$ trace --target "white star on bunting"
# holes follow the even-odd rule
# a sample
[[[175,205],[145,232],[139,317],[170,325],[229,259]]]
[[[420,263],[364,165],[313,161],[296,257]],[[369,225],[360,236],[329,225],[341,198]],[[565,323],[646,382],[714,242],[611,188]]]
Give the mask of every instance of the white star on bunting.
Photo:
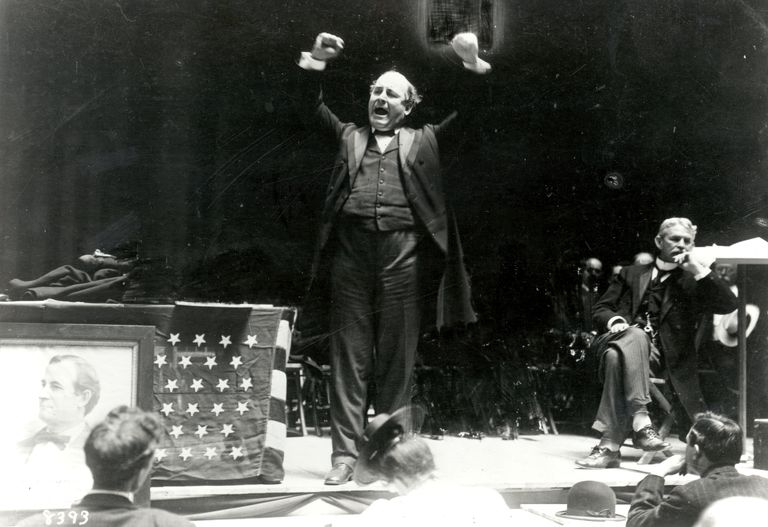
[[[200,403],[188,403],[188,407],[187,408],[186,413],[189,413],[190,416],[194,416],[195,414],[199,412],[198,405]]]
[[[242,364],[242,360],[241,356],[237,355],[238,356],[233,356],[232,360],[230,362],[230,366],[231,364],[234,369],[236,369]]]
[[[229,435],[234,433],[233,426],[232,424],[224,424],[222,428],[221,434],[222,433],[226,438]]]
[[[215,447],[206,447],[206,451],[204,455],[209,460],[210,460],[217,455],[217,452]]]
[[[182,356],[181,360],[179,361],[179,365],[180,365],[185,369],[192,364],[190,357],[185,355],[186,356]]]
[[[173,334],[172,332],[169,339],[167,339],[167,342],[174,346],[180,342],[179,333]]]
[[[225,349],[230,345],[232,344],[231,340],[231,336],[226,336],[222,335],[219,344],[223,346],[224,350]]]
[[[230,454],[234,461],[240,457],[243,457],[242,448],[243,447],[235,447],[233,446]]]
[[[252,379],[249,377],[247,378],[243,378],[240,387],[245,391],[249,390],[248,389],[253,387]]]
[[[155,359],[154,364],[158,366],[158,367],[162,367],[163,365],[167,364],[166,359],[166,355],[158,354]]]
[[[175,439],[178,439],[178,437],[184,434],[182,430],[182,426],[180,425],[172,425],[172,431],[168,434],[174,436]]]
[[[214,413],[218,418],[219,414],[223,412],[223,403],[215,403],[214,402],[213,407],[210,411],[210,413]]]
[[[214,356],[208,356],[204,365],[208,367],[210,371],[215,365],[216,367],[217,363]]]
[[[254,345],[258,344],[257,337],[257,335],[248,335],[248,336],[245,342],[242,342],[247,345],[248,345],[249,349],[253,347]]]
[[[171,392],[173,392],[174,389],[178,389],[178,380],[174,379],[168,379],[165,388]]]
[[[241,417],[244,413],[248,412],[248,403],[246,402],[238,402],[237,404],[238,406],[236,411],[240,412]]]
[[[191,387],[195,392],[196,393],[201,389],[203,389],[203,383],[202,379],[193,379],[191,386]]]
[[[218,383],[216,387],[221,391],[219,392],[223,392],[224,390],[229,388],[228,384],[229,380],[227,379],[219,379]]]
[[[163,403],[163,407],[161,411],[167,417],[172,413],[174,412],[173,407],[173,403]]]
[[[154,458],[156,462],[162,461],[167,455],[166,449],[162,448],[159,448],[155,450]]]
[[[184,447],[186,448],[182,448],[182,452],[179,454],[179,458],[180,457],[185,461],[192,456],[190,447]]]
[[[198,436],[201,440],[203,436],[208,435],[207,426],[203,425],[197,425],[197,430],[194,434]]]
[[[193,341],[197,346],[198,348],[202,345],[206,343],[205,338],[204,340],[205,334],[199,334],[201,335],[196,334],[195,338]]]

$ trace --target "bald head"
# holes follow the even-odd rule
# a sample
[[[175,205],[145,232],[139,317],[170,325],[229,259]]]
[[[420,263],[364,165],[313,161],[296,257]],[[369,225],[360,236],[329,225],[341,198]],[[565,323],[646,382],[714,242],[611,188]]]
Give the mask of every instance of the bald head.
[[[415,88],[405,76],[395,71],[388,71],[380,76],[371,87],[368,107],[370,124],[373,129],[382,131],[393,130],[401,126],[406,116],[411,112],[413,108],[421,99]]]
[[[640,252],[635,255],[633,259],[633,263],[637,265],[645,265],[649,264],[653,262],[655,258],[651,253],[647,252]]]
[[[720,499],[714,502],[705,509],[694,527],[729,527],[735,525],[743,527],[753,527],[762,526],[768,514],[768,500],[763,498],[737,496]]]

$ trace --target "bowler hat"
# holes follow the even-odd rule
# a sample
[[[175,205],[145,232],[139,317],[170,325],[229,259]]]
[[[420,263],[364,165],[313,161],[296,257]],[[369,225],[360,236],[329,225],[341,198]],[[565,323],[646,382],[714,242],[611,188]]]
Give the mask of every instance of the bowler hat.
[[[616,504],[616,497],[614,491],[605,483],[594,481],[582,481],[575,484],[568,493],[567,502],[567,510],[555,513],[559,517],[582,520],[605,521],[625,520],[624,516],[616,514],[615,510]]]
[[[359,484],[369,484],[379,479],[377,468],[381,457],[390,449],[401,440],[419,430],[424,418],[424,410],[418,406],[405,406],[390,414],[383,413],[374,417],[365,429],[363,435],[358,442],[359,455],[354,469],[354,480]]]

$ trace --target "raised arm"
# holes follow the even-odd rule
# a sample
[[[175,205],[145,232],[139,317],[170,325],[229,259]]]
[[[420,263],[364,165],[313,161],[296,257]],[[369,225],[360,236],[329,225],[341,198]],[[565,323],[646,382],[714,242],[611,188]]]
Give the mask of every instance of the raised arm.
[[[484,60],[479,58],[479,48],[477,36],[472,33],[465,32],[456,34],[451,41],[450,45],[455,53],[460,58],[465,69],[479,76],[489,73],[492,69],[490,64]],[[449,137],[455,134],[451,131],[457,128],[461,129],[468,121],[467,116],[472,113],[472,108],[477,100],[477,90],[482,90],[481,84],[474,81],[470,81],[464,97],[460,97],[460,101],[455,110],[434,127],[435,133],[443,137],[447,129]]]
[[[338,117],[323,103],[322,89],[316,76],[318,72],[324,70],[328,61],[338,57],[344,46],[344,40],[337,36],[326,32],[321,32],[316,37],[311,51],[302,51],[297,65],[303,70],[299,84],[299,92],[297,100],[300,117],[306,126],[311,126],[320,130],[328,136],[332,135],[335,140],[339,139],[344,129],[350,123],[342,123]]]

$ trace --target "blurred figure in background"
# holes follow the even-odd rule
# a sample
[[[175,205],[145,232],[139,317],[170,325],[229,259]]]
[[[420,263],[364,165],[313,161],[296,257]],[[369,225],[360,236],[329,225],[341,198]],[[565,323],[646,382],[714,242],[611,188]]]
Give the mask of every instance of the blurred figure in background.
[[[592,308],[604,291],[603,284],[603,265],[601,261],[593,256],[585,260],[581,274],[581,280],[579,294],[580,306],[580,315],[581,331],[586,332],[591,332],[593,328],[592,323]]]
[[[646,265],[654,262],[655,258],[651,253],[647,252],[640,252],[634,255],[633,262],[634,265]]]

